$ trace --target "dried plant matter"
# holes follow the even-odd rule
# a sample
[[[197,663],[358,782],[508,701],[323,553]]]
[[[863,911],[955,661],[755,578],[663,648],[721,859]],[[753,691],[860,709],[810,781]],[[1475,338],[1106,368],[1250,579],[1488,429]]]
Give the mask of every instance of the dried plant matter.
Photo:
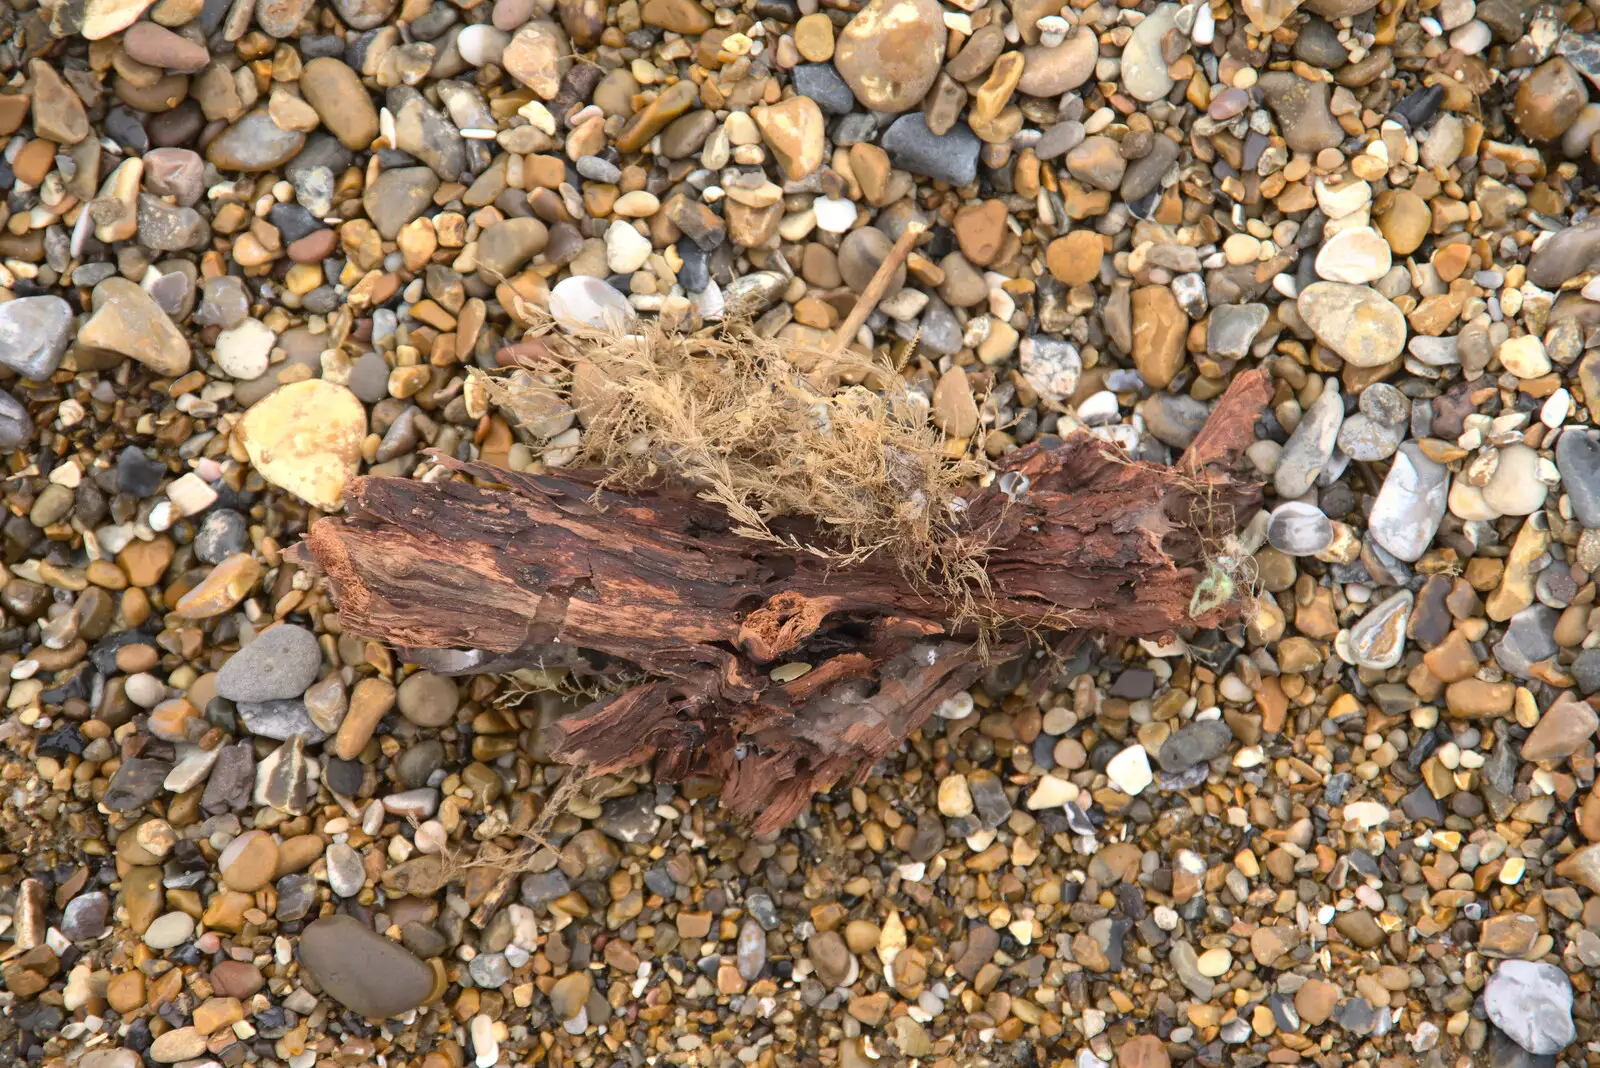
[[[565,337],[547,333],[548,356],[518,375],[481,378],[492,399],[535,435],[553,405],[569,404],[583,415],[585,430],[575,467],[606,472],[604,487],[636,491],[668,477],[680,480],[706,500],[723,506],[741,536],[785,544],[839,560],[857,561],[881,552],[919,571],[957,547],[962,497],[985,468],[972,456],[947,457],[944,438],[928,423],[926,402],[908,390],[892,370],[847,357],[803,351],[736,326],[694,334],[670,333],[652,322],[627,335],[593,331]],[[802,546],[773,528],[783,516],[815,520],[816,535]],[[876,387],[838,383],[842,377]]]
[[[593,362],[638,359],[655,383],[586,394],[581,375],[544,384],[586,411],[593,469],[529,475],[445,461],[473,481],[357,480],[348,514],[316,523],[297,558],[326,570],[346,629],[404,646],[477,653],[441,655],[463,671],[563,656],[598,673],[643,671],[648,677],[561,723],[557,757],[602,774],[655,758],[658,777],[708,775],[724,781],[723,802],[769,830],[792,818],[814,790],[866,773],[949,697],[972,684],[985,665],[979,632],[992,627],[994,656],[1012,656],[1039,642],[1071,643],[1086,629],[1155,639],[1237,617],[1236,597],[1191,607],[1222,533],[1209,527],[1220,516],[1245,520],[1259,504],[1259,487],[1236,479],[1227,470],[1270,393],[1260,372],[1239,375],[1196,445],[1175,468],[1133,461],[1087,433],[1017,451],[996,479],[952,513],[947,506],[965,486],[937,462],[939,443],[917,423],[895,421],[893,402],[777,385],[735,365],[738,353],[697,341],[669,350],[569,353]],[[834,472],[806,462],[818,402],[857,442],[825,453],[859,469],[871,492],[857,494]],[[924,495],[912,535],[896,533],[896,510],[907,487]],[[868,437],[907,448],[907,467],[865,455]],[[940,556],[981,561],[981,573],[945,575]],[[735,404],[704,399],[713,394],[756,398],[744,430]],[[909,553],[924,542],[932,546],[919,571]],[[708,361],[712,379],[675,361]],[[877,411],[873,430],[851,420]],[[689,424],[670,422],[677,402]],[[761,348],[757,362],[780,358]]]

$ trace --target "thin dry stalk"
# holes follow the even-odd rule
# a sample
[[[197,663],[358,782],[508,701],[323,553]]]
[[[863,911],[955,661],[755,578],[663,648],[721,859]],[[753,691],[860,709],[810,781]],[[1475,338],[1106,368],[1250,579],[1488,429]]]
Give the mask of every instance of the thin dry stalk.
[[[556,820],[570,808],[594,778],[586,767],[572,766],[547,800],[533,824],[517,836],[531,844],[510,851],[485,843],[475,852],[469,852],[467,846],[446,846],[441,856],[440,880],[444,884],[459,882],[471,869],[490,868],[503,873],[524,874],[537,870],[533,860],[544,850],[560,853],[560,848],[551,842],[548,836]]]
[[[835,355],[842,353],[854,342],[856,335],[883,296],[893,275],[905,261],[916,241],[926,228],[920,221],[910,221],[891,248],[858,298],[847,318],[837,330],[831,348]]]

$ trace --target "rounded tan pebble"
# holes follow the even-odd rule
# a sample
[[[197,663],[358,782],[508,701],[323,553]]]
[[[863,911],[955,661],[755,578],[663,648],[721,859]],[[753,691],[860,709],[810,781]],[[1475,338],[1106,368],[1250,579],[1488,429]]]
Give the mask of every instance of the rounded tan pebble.
[[[710,29],[713,23],[710,13],[693,0],[645,0],[640,9],[640,17],[644,24],[661,28],[684,35],[698,35]]]
[[[161,375],[175,377],[186,373],[191,366],[192,354],[188,340],[161,308],[139,285],[120,277],[111,277],[100,282],[93,290],[94,314],[80,327],[77,338],[79,344],[122,354],[135,360]]]
[[[1090,283],[1098,277],[1105,250],[1104,242],[1100,235],[1091,230],[1075,230],[1051,242],[1046,251],[1046,264],[1052,276],[1067,285],[1077,285]]]
[[[225,559],[211,570],[202,581],[180,599],[174,610],[181,617],[187,619],[202,619],[214,617],[232,609],[250,592],[261,573],[260,563],[247,553],[239,553]]]
[[[285,875],[303,871],[325,853],[326,842],[317,834],[302,834],[285,839],[279,846],[279,853],[273,877],[277,879]]]
[[[621,195],[613,205],[613,213],[626,218],[647,218],[655,214],[660,209],[660,201],[656,196],[644,190],[633,190]]]
[[[77,144],[90,136],[91,128],[82,101],[50,63],[41,58],[30,59],[28,68],[32,94],[32,119],[36,135],[62,145]]]
[[[152,611],[152,607],[148,596],[142,589],[130,588],[123,592],[119,606],[123,619],[130,628],[137,628],[147,621]]]
[[[1556,57],[1547,61],[1521,82],[1515,98],[1513,116],[1519,130],[1532,141],[1545,141],[1560,138],[1576,120],[1583,107],[1588,101],[1588,94],[1582,79],[1568,59]]]
[[[1262,242],[1250,234],[1236,233],[1229,236],[1223,243],[1223,252],[1229,264],[1237,266],[1254,263],[1258,260]]]
[[[844,934],[846,943],[852,952],[859,954],[865,954],[876,948],[881,933],[878,926],[870,921],[854,920],[847,924]]]
[[[549,237],[548,227],[536,218],[512,218],[496,223],[484,230],[478,241],[477,260],[479,268],[497,280],[510,278],[547,245]]]
[[[139,971],[128,971],[113,976],[106,987],[106,999],[111,1008],[120,1013],[127,1013],[143,1006],[146,998],[144,976]]]
[[[156,667],[160,659],[160,653],[154,646],[140,643],[123,646],[116,651],[114,661],[119,670],[130,674],[150,671]]]
[[[1405,256],[1415,251],[1426,237],[1432,224],[1432,214],[1426,202],[1410,189],[1399,189],[1386,192],[1375,205],[1378,228],[1396,256]]]
[[[216,686],[217,674],[213,672],[207,672],[194,680],[189,686],[186,692],[187,699],[197,708],[203,709],[207,707],[211,699],[216,696]]]
[[[1070,771],[1082,768],[1087,762],[1087,752],[1082,743],[1073,738],[1063,738],[1056,743],[1052,754],[1058,767]]]
[[[324,510],[333,510],[342,503],[345,486],[359,468],[361,443],[367,428],[367,410],[347,387],[319,379],[308,379],[281,387],[250,407],[235,429],[253,466],[267,481]]]
[[[174,1063],[194,1059],[205,1053],[207,1045],[205,1036],[193,1026],[184,1026],[166,1032],[155,1038],[149,1049],[150,1058],[159,1063]]]
[[[837,257],[835,251],[821,244],[812,241],[804,247],[801,260],[801,274],[808,284],[825,289],[834,288],[842,284],[843,280],[839,270]]]
[[[519,30],[505,47],[501,63],[509,73],[543,100],[553,100],[559,91],[561,79],[570,65],[571,50],[564,33],[556,23],[543,19],[530,22]]]
[[[209,62],[210,56],[205,46],[151,22],[138,22],[123,35],[123,47],[127,55],[145,64],[174,71],[189,72],[200,70]]]
[[[360,755],[384,715],[395,705],[396,688],[384,679],[366,678],[357,683],[351,693],[348,710],[336,736],[334,748],[336,756],[344,760],[354,760]]]
[[[351,67],[336,58],[324,56],[315,58],[304,64],[299,83],[300,91],[325,126],[346,147],[357,151],[367,148],[379,134],[379,118],[377,110],[357,74]]]
[[[557,1019],[564,1021],[576,1018],[584,1006],[592,989],[592,980],[588,973],[579,971],[570,973],[556,980],[549,993],[552,1010]]]
[[[1093,28],[1085,26],[1066,41],[1053,48],[1035,45],[1024,48],[1021,53],[1025,65],[1017,90],[1032,96],[1056,96],[1079,87],[1091,77],[1098,59],[1099,43]]]
[[[210,1035],[225,1027],[229,1027],[245,1018],[243,1003],[237,997],[223,996],[209,998],[194,1010],[193,1025],[201,1034]]]
[[[979,424],[979,412],[964,370],[958,366],[952,368],[940,377],[934,391],[931,421],[949,437],[960,439],[969,438],[977,431]]]
[[[979,266],[990,265],[999,253],[1009,232],[1007,228],[1008,211],[1004,201],[996,199],[965,206],[957,212],[952,225],[960,249],[970,262]]]
[[[902,112],[917,106],[934,83],[944,59],[947,35],[942,30],[943,7],[933,0],[870,0],[845,27],[834,47],[835,68],[862,105],[871,111]]]
[[[825,123],[820,107],[811,99],[797,96],[754,111],[754,118],[766,143],[782,166],[785,178],[796,181],[808,177],[822,165],[825,149]]]
[[[937,792],[937,805],[941,814],[951,818],[958,818],[970,815],[975,808],[966,777],[960,774],[953,774],[941,780]]]
[[[1065,162],[1072,176],[1092,187],[1107,191],[1116,190],[1120,185],[1126,170],[1126,160],[1122,157],[1119,143],[1110,137],[1097,135],[1089,137],[1066,154]]]
[[[793,35],[797,49],[808,62],[817,63],[827,62],[834,56],[835,38],[833,23],[826,13],[816,12],[802,17],[794,26]]]
[[[328,732],[336,731],[341,724],[348,707],[348,698],[342,678],[338,672],[333,672],[315,683],[305,691],[302,699],[312,720],[320,728]]]
[[[949,254],[939,263],[945,277],[939,288],[940,296],[953,307],[968,308],[985,303],[988,299],[989,287],[981,272],[957,250]]]
[[[1201,954],[1196,963],[1196,967],[1200,974],[1210,978],[1216,978],[1226,974],[1232,966],[1233,960],[1231,953],[1227,949],[1215,948]]]
[[[274,878],[279,860],[279,846],[269,833],[259,830],[250,830],[234,839],[222,853],[218,864],[223,884],[231,889],[243,892],[253,892],[266,886]]]
[[[1141,1035],[1131,1039],[1118,1050],[1117,1059],[1117,1068],[1170,1068],[1170,1057],[1162,1040],[1157,1035]]]
[[[85,575],[89,582],[104,589],[121,590],[128,587],[128,577],[117,565],[108,560],[102,559],[91,561],[85,570]]]
[[[405,679],[398,688],[397,701],[402,715],[411,722],[423,727],[440,727],[452,721],[459,704],[459,695],[455,682],[451,679],[424,671],[418,671]]]
[[[43,139],[35,139],[28,142],[17,154],[12,166],[14,176],[19,180],[33,186],[39,186],[55,167],[55,155],[58,148],[53,142]]]
[[[1453,282],[1463,274],[1470,260],[1471,248],[1466,242],[1456,242],[1438,249],[1430,260],[1441,281],[1446,283]]]
[[[1185,344],[1189,326],[1188,318],[1169,289],[1164,286],[1151,285],[1138,288],[1132,293],[1133,331],[1133,361],[1142,378],[1151,387],[1160,389],[1167,386],[1182,367],[1186,356]]]

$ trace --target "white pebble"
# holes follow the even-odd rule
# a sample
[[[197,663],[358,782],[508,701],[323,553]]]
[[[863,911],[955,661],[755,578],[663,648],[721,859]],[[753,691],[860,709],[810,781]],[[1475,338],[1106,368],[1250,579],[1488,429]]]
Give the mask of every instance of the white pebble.
[[[151,531],[158,533],[168,530],[177,519],[177,510],[172,502],[164,500],[156,503],[152,508],[148,520]]]
[[[1090,426],[1101,425],[1115,420],[1118,416],[1118,402],[1115,394],[1107,390],[1102,390],[1093,394],[1080,405],[1077,411],[1078,418]]]
[[[221,331],[217,336],[213,354],[214,359],[222,371],[235,380],[249,381],[261,377],[269,367],[271,353],[277,335],[260,320],[246,319],[233,328]]]
[[[1540,416],[1540,421],[1546,426],[1553,429],[1562,426],[1570,410],[1570,393],[1564,386],[1552,394],[1541,407]]]
[[[478,1014],[471,1020],[470,1029],[472,1044],[476,1054],[475,1062],[478,1068],[493,1068],[499,1058],[499,1049],[494,1036],[493,1020],[486,1014]]]
[[[642,235],[630,224],[617,220],[612,222],[605,235],[608,268],[615,273],[631,273],[641,268],[649,258],[652,248],[649,239]]]
[[[1079,793],[1077,786],[1065,779],[1048,774],[1042,777],[1025,804],[1030,811],[1058,808],[1076,799]]]
[[[510,40],[508,34],[489,24],[475,24],[463,28],[457,38],[457,48],[463,60],[475,67],[501,63],[503,52]]]
[[[1389,808],[1381,803],[1370,801],[1361,801],[1344,806],[1343,817],[1346,823],[1354,823],[1360,830],[1368,830],[1386,823],[1390,816]]]
[[[521,106],[517,113],[528,120],[535,128],[553,137],[557,131],[557,125],[554,116],[544,104],[536,99]]]
[[[195,930],[195,919],[186,913],[173,911],[156,918],[145,931],[143,938],[146,945],[155,950],[165,950],[175,948],[189,939]]]
[[[585,276],[568,276],[551,289],[550,310],[558,324],[568,328],[583,327],[603,329],[622,329],[633,319],[633,312],[625,297],[602,279]]]
[[[940,718],[954,720],[962,719],[971,714],[974,706],[973,699],[969,693],[963,691],[952,696],[943,701],[935,710],[935,715]]]
[[[1153,775],[1145,750],[1140,744],[1134,744],[1121,751],[1107,764],[1106,773],[1113,785],[1130,795],[1136,795],[1153,783]]]
[[[166,687],[162,682],[147,672],[140,672],[128,677],[125,682],[124,692],[129,701],[141,708],[152,708],[166,697]]]
[[[1492,32],[1489,26],[1478,20],[1474,19],[1452,32],[1450,36],[1450,43],[1452,47],[1467,55],[1475,55],[1487,48],[1492,39]]]
[[[845,233],[856,221],[859,212],[855,204],[851,200],[819,197],[813,201],[812,208],[818,229],[830,233]]]
[[[184,516],[191,516],[203,511],[218,500],[218,493],[191,471],[186,473],[167,487],[167,497]]]
[[[433,819],[422,823],[417,827],[414,838],[416,847],[420,853],[427,855],[436,855],[442,853],[447,841],[447,833],[440,822]]]
[[[1219,683],[1219,689],[1222,696],[1227,700],[1234,703],[1244,703],[1250,701],[1253,697],[1253,692],[1247,683],[1236,675],[1229,674],[1222,677]]]

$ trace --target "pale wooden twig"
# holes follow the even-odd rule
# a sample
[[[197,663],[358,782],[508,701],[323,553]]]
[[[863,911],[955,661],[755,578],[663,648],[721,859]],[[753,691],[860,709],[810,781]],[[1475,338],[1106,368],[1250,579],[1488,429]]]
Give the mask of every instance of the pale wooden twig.
[[[890,281],[898,268],[904,263],[917,239],[927,228],[920,221],[910,221],[859,297],[843,324],[838,328],[830,348],[831,355],[841,355],[851,343],[862,325],[883,297]]]

